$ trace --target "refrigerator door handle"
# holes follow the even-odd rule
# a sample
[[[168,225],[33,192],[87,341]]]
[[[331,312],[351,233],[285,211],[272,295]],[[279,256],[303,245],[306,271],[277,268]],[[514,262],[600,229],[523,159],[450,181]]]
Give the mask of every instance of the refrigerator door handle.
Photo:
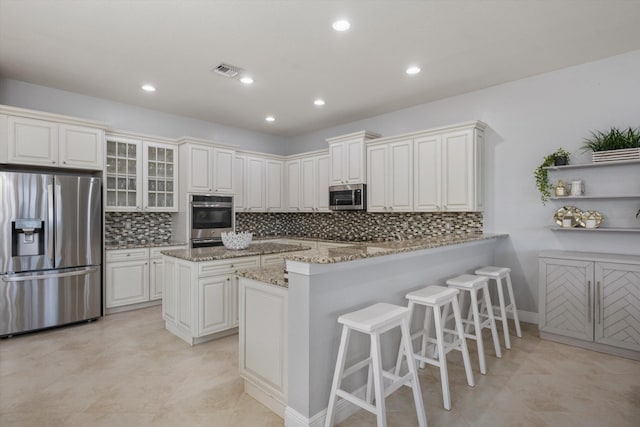
[[[55,184],[55,253],[56,265],[58,268],[62,255],[62,239],[63,231],[61,226],[62,222],[62,206],[61,187],[59,184]]]
[[[75,276],[86,275],[98,271],[98,267],[91,267],[86,269],[69,272],[60,273],[44,274],[39,274],[22,276],[2,276],[1,278],[3,282],[20,282],[25,281],[58,278]]]
[[[53,228],[54,220],[54,204],[53,185],[48,183],[47,188],[48,209],[47,207],[48,215],[48,223],[46,227],[47,251],[47,256],[49,260],[51,266],[54,266],[54,237],[53,239],[54,232]]]

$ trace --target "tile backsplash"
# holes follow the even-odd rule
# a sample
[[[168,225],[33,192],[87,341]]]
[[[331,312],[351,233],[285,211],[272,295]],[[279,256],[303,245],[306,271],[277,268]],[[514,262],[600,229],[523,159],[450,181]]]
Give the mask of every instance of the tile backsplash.
[[[162,242],[171,240],[172,226],[172,213],[150,213],[128,212],[105,212],[105,244],[128,244],[132,243],[136,244],[143,243]]]
[[[374,213],[358,211],[349,211],[345,212],[319,213],[236,213],[236,231],[253,231],[257,236],[280,235],[286,234],[349,241],[361,241],[406,239],[453,234],[482,233],[483,225],[482,212],[410,213]]]

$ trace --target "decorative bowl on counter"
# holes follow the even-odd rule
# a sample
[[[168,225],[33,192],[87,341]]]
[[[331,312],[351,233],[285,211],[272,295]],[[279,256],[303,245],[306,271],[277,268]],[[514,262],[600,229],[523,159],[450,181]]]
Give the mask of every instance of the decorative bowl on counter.
[[[221,232],[221,238],[224,245],[227,249],[236,250],[246,249],[252,241],[252,232],[238,232],[240,233],[232,232]]]

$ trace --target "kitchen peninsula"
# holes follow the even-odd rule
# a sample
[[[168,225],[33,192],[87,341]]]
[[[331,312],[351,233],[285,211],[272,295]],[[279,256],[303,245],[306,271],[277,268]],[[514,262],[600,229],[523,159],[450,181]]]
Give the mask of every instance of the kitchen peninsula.
[[[503,234],[463,234],[381,242],[369,242],[334,248],[325,248],[285,254],[287,278],[282,267],[239,269],[240,355],[239,368],[241,376],[245,379],[245,391],[285,418],[285,425],[298,426],[319,425],[324,417],[339,343],[340,328],[336,321],[340,315],[377,302],[385,302],[406,305],[405,296],[407,292],[431,284],[442,284],[449,277],[471,271],[480,266],[493,264],[495,250],[505,239]],[[368,352],[368,342],[358,341],[350,349],[355,358]],[[338,410],[338,420],[343,419],[350,415],[351,406],[345,406]],[[393,355],[383,354],[384,361]]]

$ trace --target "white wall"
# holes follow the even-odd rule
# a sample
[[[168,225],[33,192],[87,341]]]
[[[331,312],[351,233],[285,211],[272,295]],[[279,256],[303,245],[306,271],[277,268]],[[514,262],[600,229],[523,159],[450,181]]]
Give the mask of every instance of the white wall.
[[[387,136],[470,120],[480,119],[489,125],[486,135],[486,189],[485,230],[510,233],[510,244],[498,257],[497,261],[514,269],[514,283],[519,309],[537,312],[537,254],[540,250],[555,249],[608,252],[640,255],[640,234],[615,234],[611,233],[585,234],[552,232],[545,228],[553,225],[552,215],[562,202],[551,202],[543,207],[534,183],[533,171],[542,161],[544,156],[562,147],[571,152],[578,152],[591,131],[597,129],[605,130],[611,126],[640,126],[640,50],[602,60],[569,68],[386,114],[295,138],[288,149],[290,154],[326,147],[325,138],[361,130],[370,130]],[[640,207],[640,199],[630,202],[598,201],[575,203],[579,208],[600,210],[607,216],[624,216],[631,225],[640,226],[633,216]],[[622,175],[613,168],[595,177],[589,176],[585,186],[598,185],[597,179],[623,180]],[[640,173],[632,171],[635,181],[632,185],[636,194],[640,194]],[[571,158],[573,163],[588,162],[580,152]],[[429,78],[427,71],[422,78]],[[576,178],[583,177],[577,171]]]
[[[286,147],[285,138],[275,136],[209,122],[93,97],[9,79],[0,79],[0,104],[96,120],[108,123],[113,129],[131,131],[151,135],[172,138],[187,136],[236,145],[244,149],[276,154],[284,154]]]

